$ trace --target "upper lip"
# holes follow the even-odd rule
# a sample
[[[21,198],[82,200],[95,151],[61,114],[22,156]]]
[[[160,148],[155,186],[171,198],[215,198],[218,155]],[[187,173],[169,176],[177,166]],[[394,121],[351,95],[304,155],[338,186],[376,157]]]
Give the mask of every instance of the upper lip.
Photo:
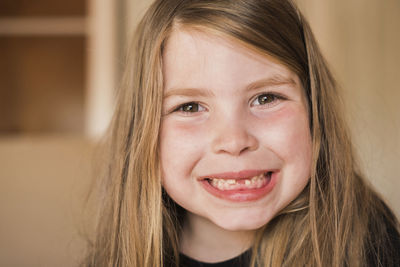
[[[236,172],[227,172],[217,173],[213,174],[203,175],[198,178],[199,180],[203,180],[208,178],[223,179],[246,179],[270,172],[274,172],[274,170],[268,169],[264,169],[262,170],[244,170]]]

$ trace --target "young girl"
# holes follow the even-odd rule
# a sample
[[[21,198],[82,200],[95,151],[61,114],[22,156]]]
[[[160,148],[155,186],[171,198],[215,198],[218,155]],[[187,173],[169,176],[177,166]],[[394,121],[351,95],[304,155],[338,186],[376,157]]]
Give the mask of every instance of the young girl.
[[[101,194],[103,202],[96,235],[85,265],[90,266],[346,266],[400,266],[400,244],[398,222],[388,207],[366,183],[357,168],[347,130],[341,116],[336,85],[321,54],[308,24],[292,2],[288,0],[158,0],[150,8],[138,27],[116,112],[109,135],[109,159]]]

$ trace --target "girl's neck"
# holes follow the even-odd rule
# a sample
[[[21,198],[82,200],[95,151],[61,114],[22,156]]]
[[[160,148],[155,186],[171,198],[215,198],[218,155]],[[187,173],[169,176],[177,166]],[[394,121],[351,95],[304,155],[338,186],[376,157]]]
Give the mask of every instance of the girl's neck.
[[[245,231],[232,231],[221,228],[206,218],[188,212],[186,216],[181,235],[180,244],[180,252],[191,258],[204,262],[208,262],[211,263],[224,261],[235,257],[239,255],[250,248],[254,240],[255,230]]]

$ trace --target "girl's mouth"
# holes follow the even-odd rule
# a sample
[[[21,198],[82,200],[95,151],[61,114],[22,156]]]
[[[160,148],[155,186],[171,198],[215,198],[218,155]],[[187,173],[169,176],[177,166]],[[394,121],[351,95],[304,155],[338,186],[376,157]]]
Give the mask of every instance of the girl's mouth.
[[[231,190],[244,190],[261,188],[262,187],[269,183],[271,179],[272,172],[267,172],[259,175],[248,178],[234,179],[209,178],[205,178],[209,183],[212,186],[217,189],[222,191]]]
[[[219,198],[236,202],[244,202],[257,200],[268,194],[274,187],[279,171],[256,171],[258,172],[251,171],[252,176],[247,175],[241,179],[240,175],[228,175],[224,174],[220,175],[215,175],[208,177],[204,177],[200,180],[199,180],[207,192]]]

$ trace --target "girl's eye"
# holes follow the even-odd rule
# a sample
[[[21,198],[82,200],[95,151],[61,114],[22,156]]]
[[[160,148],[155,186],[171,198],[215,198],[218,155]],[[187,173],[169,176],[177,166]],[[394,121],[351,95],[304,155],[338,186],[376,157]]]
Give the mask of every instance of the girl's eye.
[[[175,111],[179,111],[185,113],[194,113],[199,112],[205,110],[204,106],[203,108],[199,103],[193,102],[189,102],[191,103],[186,103],[181,105],[178,107],[177,107]]]
[[[270,105],[277,101],[277,100],[281,99],[281,97],[277,95],[270,93],[264,93],[259,95],[252,101],[252,105],[256,106],[263,105]]]

